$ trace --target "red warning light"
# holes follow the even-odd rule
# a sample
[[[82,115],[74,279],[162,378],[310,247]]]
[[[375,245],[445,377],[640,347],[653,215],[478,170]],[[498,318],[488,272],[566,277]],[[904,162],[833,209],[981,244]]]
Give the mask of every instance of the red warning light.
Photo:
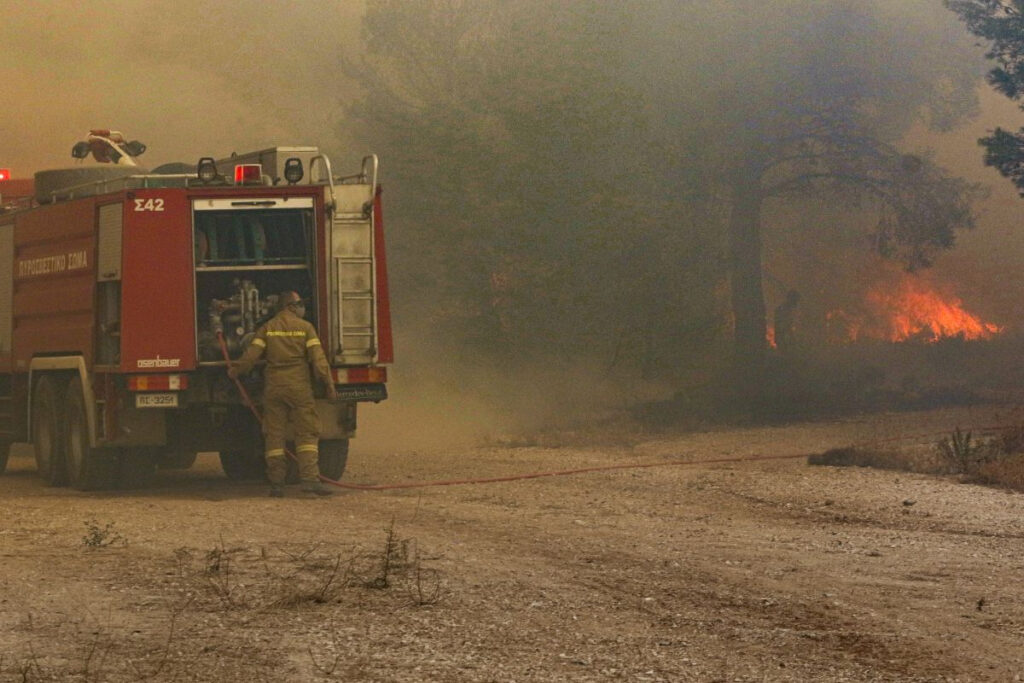
[[[260,164],[243,164],[235,166],[234,180],[236,184],[243,184],[260,183],[262,180],[262,169]]]
[[[11,176],[10,170],[6,168],[0,168],[0,181],[10,180]]]

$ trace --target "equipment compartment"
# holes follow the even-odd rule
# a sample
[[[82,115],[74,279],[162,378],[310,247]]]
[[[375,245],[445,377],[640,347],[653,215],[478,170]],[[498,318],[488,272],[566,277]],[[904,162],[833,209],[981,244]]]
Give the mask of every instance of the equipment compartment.
[[[315,291],[313,277],[315,257],[314,220],[311,200],[295,199],[289,201],[252,199],[243,201],[196,200],[193,207],[196,284],[197,345],[200,362],[214,362],[224,360],[217,334],[222,333],[230,356],[234,358],[241,354],[260,325],[275,314],[278,295],[283,291],[292,290],[311,300]],[[306,310],[311,323],[316,324],[316,303],[311,301]]]

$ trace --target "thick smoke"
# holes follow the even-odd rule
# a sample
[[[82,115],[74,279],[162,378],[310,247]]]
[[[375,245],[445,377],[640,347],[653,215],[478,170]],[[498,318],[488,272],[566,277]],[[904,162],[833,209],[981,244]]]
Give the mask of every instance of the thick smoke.
[[[986,65],[956,17],[931,0],[852,2],[807,0],[761,3],[764,13],[746,11],[759,2],[685,3],[669,0],[632,3],[633,24],[601,39],[623,43],[631,81],[620,95],[641,120],[634,141],[623,142],[642,163],[624,172],[613,149],[605,169],[586,168],[591,177],[614,180],[598,190],[573,184],[582,162],[569,156],[557,170],[567,182],[545,186],[587,193],[593,224],[615,223],[609,257],[594,259],[595,269],[634,263],[636,276],[607,282],[596,272],[586,292],[561,291],[560,300],[600,307],[594,293],[636,292],[628,316],[611,306],[594,334],[619,337],[617,342],[524,357],[515,367],[491,365],[417,313],[419,302],[443,296],[433,279],[401,277],[421,253],[402,245],[427,220],[460,222],[467,207],[494,200],[465,188],[443,218],[422,213],[429,204],[388,183],[415,172],[400,146],[382,160],[396,281],[398,356],[390,403],[363,412],[372,439],[398,434],[445,443],[458,433],[469,438],[543,424],[549,416],[619,407],[669,386],[668,362],[700,374],[712,362],[696,351],[685,356],[657,355],[640,369],[623,362],[647,347],[643,329],[664,318],[666,301],[708,298],[724,303],[724,254],[711,245],[725,216],[714,211],[681,217],[673,206],[685,184],[694,202],[707,202],[716,190],[689,177],[710,173],[709,157],[724,156],[743,136],[691,140],[697,116],[714,113],[728,98],[753,116],[780,103],[779,82],[798,91],[804,78],[830,83],[838,99],[847,83],[829,77],[843,71],[884,90],[917,89],[923,82],[905,80],[903,67],[919,76],[945,73],[943,59],[969,59],[968,77],[981,88],[980,115],[965,123],[971,89],[956,81],[945,83],[950,102],[932,101],[924,124],[906,128],[918,110],[878,112],[891,128],[878,133],[911,152],[935,149],[935,160],[956,174],[991,187],[974,231],[960,235],[957,249],[942,255],[927,276],[956,292],[968,308],[1010,330],[1024,330],[1023,232],[1019,230],[1019,204],[1010,185],[983,166],[975,140],[996,125],[1013,128],[1023,114],[1010,102],[987,94],[980,79]],[[0,125],[0,165],[25,178],[38,169],[68,166],[70,146],[92,127],[113,127],[148,144],[148,166],[281,144],[319,144],[342,166],[375,149],[365,133],[373,124],[353,119],[351,103],[380,95],[370,84],[357,85],[341,67],[368,52],[361,24],[368,5],[356,0],[285,3],[113,0],[91,3],[55,0],[43,3],[7,3],[0,24],[0,78],[6,98]],[[860,295],[877,272],[865,254],[865,222],[852,207],[824,200],[773,208],[765,218],[766,298],[769,312],[791,287],[803,291],[806,310],[824,312]],[[722,342],[723,319],[698,319],[699,305],[680,322],[659,329],[659,335],[693,336],[714,352]],[[476,163],[486,172],[493,159],[529,157],[528,144],[500,157],[500,136],[516,133],[497,118],[452,122],[453,137],[468,130],[494,130],[494,157],[482,153]],[[834,46],[832,61],[807,62],[781,80],[776,76],[822,46]],[[873,7],[870,22],[832,26],[846,8]],[[414,11],[440,7],[456,14],[468,6],[454,0],[409,2]],[[638,244],[630,239],[630,229],[658,224],[663,230]],[[538,233],[567,254],[579,237]],[[502,74],[502,88],[539,80],[532,74]],[[596,30],[582,11],[579,25],[565,27],[566,38]],[[537,216],[557,221],[563,213],[543,196]],[[515,44],[496,40],[513,64],[525,63]],[[672,274],[672,250],[687,250],[696,252]],[[901,27],[888,44],[872,32],[878,25]],[[562,100],[570,107],[586,89],[578,84]],[[469,33],[467,41],[487,41],[502,31]],[[508,181],[508,198],[533,193]],[[491,227],[504,240],[516,239],[504,224]],[[563,142],[538,136],[534,151]],[[644,193],[643,214],[627,203]],[[556,320],[536,320],[537,328],[558,329]],[[526,112],[533,104],[527,99],[511,105]],[[837,229],[815,233],[812,226],[826,223]],[[786,16],[821,18],[787,24]],[[599,215],[609,205],[616,206],[616,216]],[[678,93],[694,98],[680,108]],[[401,50],[400,43],[371,49]],[[395,431],[392,416],[408,427]],[[610,247],[595,236],[594,249]],[[515,281],[515,273],[490,273]],[[470,69],[455,76],[480,77]],[[703,231],[703,242],[686,231]]]
[[[0,118],[0,165],[11,168],[16,177],[30,177],[36,170],[70,165],[70,146],[92,128],[113,128],[150,146],[143,161],[150,166],[282,144],[313,144],[357,158],[366,151],[347,138],[342,120],[342,104],[351,96],[337,70],[337,57],[342,47],[358,41],[362,2],[251,3],[182,1],[172,4],[134,0],[112,0],[85,4],[68,0],[39,3],[4,3],[0,28],[4,57],[0,62],[0,79],[5,97],[4,114]]]

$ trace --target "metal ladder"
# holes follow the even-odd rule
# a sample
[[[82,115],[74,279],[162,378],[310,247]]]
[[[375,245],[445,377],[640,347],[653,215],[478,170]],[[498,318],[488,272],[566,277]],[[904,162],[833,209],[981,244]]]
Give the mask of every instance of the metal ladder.
[[[333,251],[332,255],[337,306],[335,313],[337,346],[334,361],[343,364],[365,364],[373,362],[376,352],[376,333],[375,266],[373,255],[373,236],[372,217],[353,216],[337,212],[332,221]]]
[[[331,268],[331,321],[334,345],[331,355],[332,363],[342,365],[363,365],[373,363],[377,354],[376,341],[376,276],[373,205],[376,191],[379,161],[376,155],[364,156],[359,174],[345,177],[333,177],[329,158],[319,154],[310,161],[310,183],[324,184],[329,193],[327,199],[331,217],[329,249]]]

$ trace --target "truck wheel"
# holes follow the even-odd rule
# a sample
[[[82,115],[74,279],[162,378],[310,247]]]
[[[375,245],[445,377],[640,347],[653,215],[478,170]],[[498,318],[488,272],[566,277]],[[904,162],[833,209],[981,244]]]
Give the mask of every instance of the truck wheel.
[[[265,475],[265,462],[262,455],[251,450],[220,451],[219,455],[222,468],[228,478],[237,481],[262,479]]]
[[[338,439],[336,440],[320,440],[318,448],[318,464],[319,474],[325,478],[337,481],[343,475],[347,462],[349,439]],[[298,463],[295,459],[289,456],[287,462],[286,482],[290,484],[300,483],[300,479]],[[295,453],[294,447],[289,441],[288,446],[290,452]]]
[[[7,463],[12,442],[8,441],[0,441],[0,476],[4,473]]]
[[[322,477],[336,481],[341,479],[346,467],[349,448],[349,439],[339,439],[335,440],[321,440],[319,446],[319,470]]]
[[[264,443],[259,423],[247,412],[238,412],[229,417],[226,425],[231,448],[219,451],[219,456],[222,468],[228,478],[234,481],[261,480],[265,478],[266,468],[264,454]]]
[[[67,451],[67,473],[70,484],[75,488],[83,491],[110,488],[113,483],[115,452],[107,450],[92,448],[89,444],[89,427],[82,383],[80,377],[75,377],[68,385],[65,406],[66,411],[65,440]]]
[[[66,469],[63,455],[64,447],[62,436],[62,427],[64,420],[62,395],[63,382],[54,376],[44,376],[37,381],[32,398],[32,437],[38,473],[46,483],[52,486],[61,486],[67,483]]]

